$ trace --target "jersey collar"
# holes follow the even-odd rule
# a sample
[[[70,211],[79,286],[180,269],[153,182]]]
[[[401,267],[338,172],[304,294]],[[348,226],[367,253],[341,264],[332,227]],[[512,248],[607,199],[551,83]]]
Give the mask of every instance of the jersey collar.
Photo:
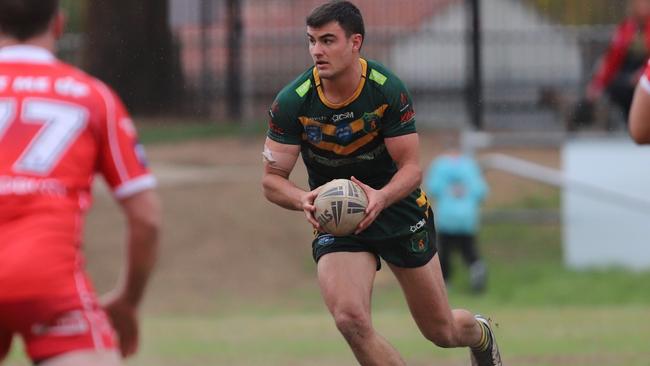
[[[53,63],[56,59],[54,55],[47,49],[40,47],[28,45],[13,45],[0,48],[0,62],[18,62],[41,63]]]
[[[339,109],[345,107],[353,102],[361,93],[365,84],[367,72],[367,61],[362,58],[358,58],[362,68],[362,76],[357,88],[352,96],[346,100],[340,103],[333,103],[329,101],[326,97],[324,93],[318,71],[316,67],[313,68],[313,75],[317,91],[320,99],[328,108],[335,109]]]

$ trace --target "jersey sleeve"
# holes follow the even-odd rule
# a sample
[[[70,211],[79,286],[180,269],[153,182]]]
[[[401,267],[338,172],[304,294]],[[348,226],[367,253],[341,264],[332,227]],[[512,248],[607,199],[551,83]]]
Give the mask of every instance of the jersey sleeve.
[[[382,127],[384,137],[395,137],[416,132],[415,123],[415,113],[413,105],[412,97],[401,80],[395,78],[386,83],[387,90],[386,95],[388,106],[384,115]]]
[[[273,103],[269,111],[269,119],[267,135],[270,139],[283,144],[299,145],[302,141],[302,137],[303,129],[296,117],[295,107],[292,108],[291,104],[283,96],[284,92],[281,92]]]
[[[118,199],[123,199],[156,186],[156,180],[148,168],[144,150],[138,139],[137,132],[125,107],[117,95],[105,86],[100,86],[99,91],[102,96],[106,114],[100,121],[100,153],[99,170],[112,190],[114,195]]]

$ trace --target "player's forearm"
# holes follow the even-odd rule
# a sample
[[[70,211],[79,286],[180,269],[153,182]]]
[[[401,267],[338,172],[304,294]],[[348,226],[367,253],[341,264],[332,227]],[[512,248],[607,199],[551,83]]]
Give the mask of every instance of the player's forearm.
[[[132,230],[130,237],[130,241],[128,257],[128,266],[125,275],[125,279],[123,293],[128,302],[135,306],[139,304],[143,295],[150,276],[155,266],[158,250],[158,228],[141,226]]]
[[[152,192],[142,192],[143,197],[128,203],[127,215],[128,227],[128,236],[127,261],[125,270],[118,288],[120,295],[134,307],[140,303],[151,274],[156,264],[159,244],[159,234],[161,222],[160,205],[157,196]]]
[[[386,196],[386,207],[387,207],[406,197],[420,185],[422,178],[422,170],[417,164],[413,163],[403,165],[392,178],[389,183],[380,190]]]
[[[269,201],[287,209],[299,211],[303,210],[301,198],[306,192],[298,187],[292,182],[286,178],[275,174],[265,174],[262,180],[262,183],[264,195]]]
[[[640,144],[646,144],[650,143],[650,95],[638,85],[630,111],[629,122],[629,132],[634,141]]]

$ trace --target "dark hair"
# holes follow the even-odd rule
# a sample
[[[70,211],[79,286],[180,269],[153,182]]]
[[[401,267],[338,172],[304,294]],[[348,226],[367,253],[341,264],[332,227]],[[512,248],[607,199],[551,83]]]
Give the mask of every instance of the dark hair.
[[[333,21],[338,22],[341,27],[349,38],[352,34],[361,34],[365,39],[365,31],[363,19],[360,11],[355,5],[348,1],[334,0],[321,5],[314,9],[306,19],[307,26],[315,28],[321,27]]]
[[[23,41],[38,35],[44,32],[55,15],[59,6],[59,0],[0,0],[0,32],[4,34],[17,39]]]

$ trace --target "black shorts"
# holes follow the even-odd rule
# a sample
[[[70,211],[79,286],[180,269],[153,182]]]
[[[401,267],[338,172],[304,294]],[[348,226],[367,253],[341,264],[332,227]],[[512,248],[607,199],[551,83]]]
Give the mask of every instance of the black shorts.
[[[352,235],[339,237],[324,233],[318,233],[312,244],[313,257],[316,262],[324,255],[335,252],[368,252],[374,254],[377,260],[377,271],[381,268],[380,257],[388,263],[398,267],[411,268],[419,267],[428,263],[437,252],[435,227],[431,219],[426,224],[411,234],[379,239],[370,239]]]

